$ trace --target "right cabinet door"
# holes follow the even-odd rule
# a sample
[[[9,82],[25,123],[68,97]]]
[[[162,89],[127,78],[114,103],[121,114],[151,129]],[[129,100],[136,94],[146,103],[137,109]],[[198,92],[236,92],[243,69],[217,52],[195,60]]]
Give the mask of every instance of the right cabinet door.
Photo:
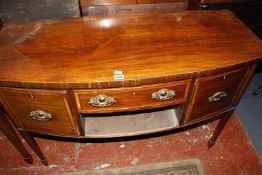
[[[206,118],[213,114],[219,113],[232,107],[233,101],[236,94],[246,73],[246,69],[239,69],[237,70],[220,74],[206,77],[197,79],[195,86],[195,90],[193,95],[192,104],[189,112],[189,116],[187,119],[187,121],[197,120]]]

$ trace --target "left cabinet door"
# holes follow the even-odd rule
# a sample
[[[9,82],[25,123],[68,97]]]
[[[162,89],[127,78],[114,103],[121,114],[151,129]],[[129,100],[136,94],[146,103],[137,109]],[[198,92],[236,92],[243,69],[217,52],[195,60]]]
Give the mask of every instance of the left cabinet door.
[[[39,133],[55,135],[74,136],[78,134],[75,121],[72,114],[66,94],[66,90],[39,90],[25,89],[5,88],[1,88],[0,91],[5,104],[6,109],[15,122],[16,126],[25,130],[34,132]]]

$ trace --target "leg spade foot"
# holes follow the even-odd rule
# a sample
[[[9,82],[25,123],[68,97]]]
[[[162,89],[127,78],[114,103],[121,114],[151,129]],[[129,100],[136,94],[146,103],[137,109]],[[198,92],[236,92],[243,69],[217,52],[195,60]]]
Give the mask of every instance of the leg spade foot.
[[[48,166],[48,161],[42,152],[39,146],[31,134],[25,131],[20,131],[21,135],[23,136],[25,140],[28,144],[38,156],[41,160],[44,165]]]
[[[25,148],[20,139],[11,123],[11,121],[9,120],[7,115],[1,107],[0,108],[0,128],[1,130],[6,136],[10,141],[16,148],[23,157],[26,163],[32,164],[33,162],[33,160],[31,156]]]
[[[208,146],[209,148],[213,146],[216,142],[211,139],[208,141]]]
[[[32,156],[29,154],[25,157],[24,156],[24,161],[30,164],[34,163],[33,162]]]

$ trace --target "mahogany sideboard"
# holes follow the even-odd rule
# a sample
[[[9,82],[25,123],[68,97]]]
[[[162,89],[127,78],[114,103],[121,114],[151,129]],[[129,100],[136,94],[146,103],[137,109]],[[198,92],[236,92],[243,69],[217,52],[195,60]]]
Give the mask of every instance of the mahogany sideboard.
[[[31,134],[36,133],[57,136],[79,138],[114,138],[148,134],[172,130],[218,119],[218,124],[208,144],[212,146],[223,129],[235,108],[255,69],[257,63],[262,60],[262,45],[260,40],[238,19],[229,10],[220,11],[191,11],[175,13],[155,13],[100,17],[87,17],[48,21],[40,21],[21,23],[11,23],[3,27],[0,33],[0,103],[2,107],[0,118],[0,127],[21,153],[27,162],[32,162],[31,158],[19,140],[14,129],[16,128],[26,141],[47,166],[47,160]]]

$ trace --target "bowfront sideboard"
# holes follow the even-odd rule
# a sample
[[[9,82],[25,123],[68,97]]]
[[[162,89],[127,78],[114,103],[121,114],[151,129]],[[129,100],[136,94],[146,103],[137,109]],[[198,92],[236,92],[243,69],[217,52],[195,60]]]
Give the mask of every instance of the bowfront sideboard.
[[[218,124],[207,146],[213,145],[233,112],[258,63],[262,60],[262,45],[260,40],[228,10],[221,11],[191,11],[175,13],[161,13],[136,14],[124,16],[87,17],[50,21],[40,21],[21,23],[11,23],[3,27],[0,33],[0,103],[2,107],[1,120],[2,129],[20,151],[27,161],[29,156],[10,127],[14,126],[46,165],[47,161],[40,148],[35,141],[32,133],[65,137],[82,138],[111,138],[150,134],[172,130],[218,119]]]

